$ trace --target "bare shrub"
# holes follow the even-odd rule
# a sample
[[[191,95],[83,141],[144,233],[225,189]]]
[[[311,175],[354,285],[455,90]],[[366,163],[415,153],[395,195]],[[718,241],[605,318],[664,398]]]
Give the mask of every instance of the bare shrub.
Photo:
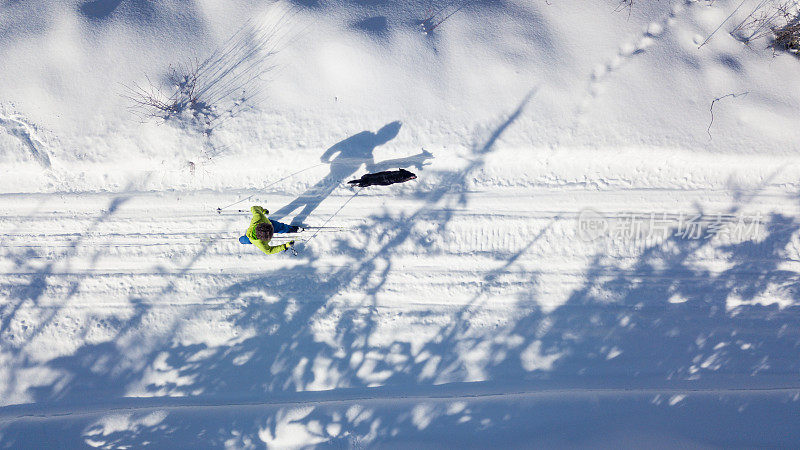
[[[188,121],[197,127],[201,126],[208,128],[216,117],[212,104],[201,99],[199,95],[199,78],[200,68],[199,64],[195,64],[179,66],[170,66],[162,87],[145,77],[148,83],[144,85],[137,83],[126,87],[127,91],[124,95],[134,103],[134,109],[142,115],[149,117],[159,117],[166,121],[175,120]]]
[[[773,31],[775,38],[774,42],[771,46],[776,49],[788,51],[797,54],[800,50],[800,21],[795,19],[794,23],[790,23],[774,30]]]
[[[125,91],[123,95],[132,101],[134,111],[144,118],[153,117],[202,132],[208,135],[217,127],[240,112],[249,101],[261,93],[263,76],[275,68],[272,57],[296,35],[287,31],[290,20],[297,12],[297,8],[289,8],[267,16],[260,26],[251,21],[241,28],[219,48],[201,62],[196,61],[170,67],[167,73],[157,82],[146,76],[144,82],[124,86]]]
[[[731,32],[734,37],[748,44],[764,38],[769,42],[768,47],[778,51],[787,51],[797,54],[800,49],[800,0],[761,0],[751,11]]]

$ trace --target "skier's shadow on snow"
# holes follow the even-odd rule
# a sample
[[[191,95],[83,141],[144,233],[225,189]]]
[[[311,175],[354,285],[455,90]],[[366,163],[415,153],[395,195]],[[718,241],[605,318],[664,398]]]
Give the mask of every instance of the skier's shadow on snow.
[[[394,121],[384,126],[376,132],[364,131],[339,142],[326,150],[320,159],[324,163],[330,163],[330,173],[290,203],[271,214],[272,218],[279,219],[287,216],[298,209],[303,208],[292,220],[292,225],[303,225],[308,217],[342,182],[356,173],[362,165],[366,165],[366,170],[370,172],[399,168],[415,167],[420,170],[427,160],[433,157],[431,153],[424,150],[419,154],[403,158],[388,160],[376,164],[373,154],[375,148],[388,142],[397,136],[402,125],[401,121]]]

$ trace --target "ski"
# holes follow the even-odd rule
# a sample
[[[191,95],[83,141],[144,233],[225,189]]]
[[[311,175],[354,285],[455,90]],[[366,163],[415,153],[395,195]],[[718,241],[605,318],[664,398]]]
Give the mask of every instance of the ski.
[[[304,232],[312,231],[315,233],[328,233],[337,232],[354,231],[354,228],[327,226],[316,227],[314,226],[309,226],[307,227],[301,227],[299,231],[284,233],[275,233],[273,236],[273,240],[285,242],[286,241],[296,239],[303,235]],[[239,242],[243,244],[249,244],[251,243],[246,236],[239,236]]]

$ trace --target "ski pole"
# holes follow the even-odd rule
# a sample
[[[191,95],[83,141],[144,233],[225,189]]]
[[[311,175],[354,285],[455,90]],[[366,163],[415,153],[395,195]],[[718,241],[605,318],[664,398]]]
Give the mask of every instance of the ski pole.
[[[327,163],[320,163],[315,165],[305,168],[293,173],[273,182],[266,186],[260,189],[266,189],[277,183],[310,169],[318,167]],[[257,194],[252,194],[252,195],[231,204],[217,209],[218,214],[221,214],[222,210],[223,210],[240,203],[250,199]]]
[[[338,215],[341,210],[364,189],[362,187],[352,195],[338,210],[325,221],[310,238],[309,238],[302,242],[306,244],[309,242],[324,228],[327,223],[337,215]]]

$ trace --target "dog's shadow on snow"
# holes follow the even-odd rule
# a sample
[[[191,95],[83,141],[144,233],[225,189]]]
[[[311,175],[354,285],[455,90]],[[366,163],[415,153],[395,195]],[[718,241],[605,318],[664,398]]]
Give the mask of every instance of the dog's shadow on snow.
[[[403,158],[388,160],[376,163],[373,154],[376,147],[386,144],[397,136],[402,126],[401,121],[394,121],[384,126],[376,132],[363,131],[337,143],[326,150],[320,158],[321,163],[330,163],[330,171],[325,177],[309,188],[290,203],[271,213],[269,217],[279,220],[300,209],[291,221],[292,225],[306,225],[306,221],[313,212],[336,188],[350,177],[353,177],[363,164],[368,172],[382,171],[392,168],[402,168],[415,167],[421,170],[426,161],[434,157],[431,153],[424,150],[418,154]]]

